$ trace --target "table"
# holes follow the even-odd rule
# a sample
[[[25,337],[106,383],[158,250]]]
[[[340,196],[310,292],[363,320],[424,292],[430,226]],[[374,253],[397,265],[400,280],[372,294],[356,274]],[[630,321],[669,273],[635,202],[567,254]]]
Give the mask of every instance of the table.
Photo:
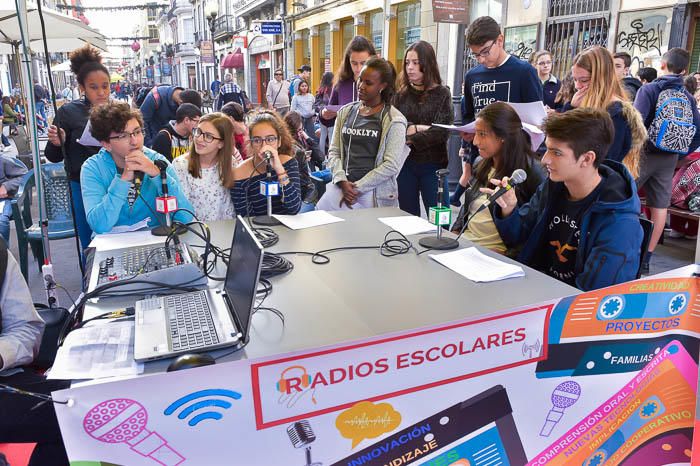
[[[429,257],[427,252],[418,256],[414,251],[394,257],[384,257],[376,250],[357,250],[329,253],[330,263],[325,265],[312,264],[310,256],[286,256],[295,266],[289,274],[272,278],[273,291],[263,304],[280,310],[285,316],[284,327],[278,317],[267,311],[259,311],[253,316],[249,343],[244,349],[222,359],[258,358],[427,326],[527,305],[579,293],[577,289],[525,266],[525,277],[490,283],[474,283],[444,267]],[[347,220],[310,229],[294,231],[282,226],[274,227],[280,238],[278,243],[268,250],[274,252],[297,251],[311,252],[343,246],[380,246],[390,228],[376,219],[408,214],[396,208],[376,208],[332,213]],[[213,243],[226,248],[230,246],[234,221],[210,222]],[[86,306],[85,317],[134,303],[134,296],[129,303],[114,300]],[[145,373],[163,372],[171,360],[146,362]],[[193,245],[202,244],[201,240],[186,234],[183,239]],[[509,262],[515,262],[488,250],[481,250],[487,254]],[[418,250],[423,250],[418,244],[420,235],[408,237]],[[469,247],[473,243],[461,238],[459,247]],[[231,351],[224,349],[211,353],[215,356]],[[223,267],[217,274],[223,276]]]

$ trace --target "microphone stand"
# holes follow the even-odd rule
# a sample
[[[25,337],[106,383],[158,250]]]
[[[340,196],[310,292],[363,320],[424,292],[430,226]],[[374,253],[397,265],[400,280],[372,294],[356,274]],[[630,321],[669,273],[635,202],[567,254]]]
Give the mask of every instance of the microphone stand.
[[[425,248],[439,250],[448,250],[457,248],[460,245],[457,239],[442,237],[443,225],[450,225],[451,221],[451,207],[443,207],[442,201],[444,190],[444,179],[449,172],[447,169],[441,169],[436,171],[436,175],[438,179],[437,200],[437,207],[431,207],[429,210],[429,222],[437,226],[436,237],[428,237],[419,239],[419,244]]]
[[[171,220],[170,212],[166,212],[164,213],[166,224],[164,225],[160,225],[152,229],[151,232],[154,236],[167,236],[173,232],[176,234],[183,234],[184,230],[180,228],[174,231]],[[162,193],[164,198],[168,198],[169,194],[167,182],[167,164],[156,164],[160,170],[160,174],[162,186]]]
[[[267,173],[265,181],[261,182],[261,187],[264,186],[264,193],[267,199],[267,215],[257,216],[252,219],[252,222],[257,225],[266,226],[274,226],[282,224],[272,216],[272,196],[279,195],[279,183],[272,181],[272,174],[271,153],[267,150],[264,154],[266,159],[266,169]]]

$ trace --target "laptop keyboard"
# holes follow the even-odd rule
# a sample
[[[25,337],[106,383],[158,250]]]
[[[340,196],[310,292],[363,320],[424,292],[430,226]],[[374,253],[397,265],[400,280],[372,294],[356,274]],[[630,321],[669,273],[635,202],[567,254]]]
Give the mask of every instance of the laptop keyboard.
[[[208,305],[205,293],[195,293],[182,295],[173,295],[166,298],[166,306],[170,327],[172,346],[172,350],[177,351],[198,348],[220,343],[216,333],[211,312]]]

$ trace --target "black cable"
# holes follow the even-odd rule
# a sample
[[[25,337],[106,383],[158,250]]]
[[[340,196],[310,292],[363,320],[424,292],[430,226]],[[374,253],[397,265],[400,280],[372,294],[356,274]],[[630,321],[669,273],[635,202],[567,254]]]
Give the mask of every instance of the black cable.
[[[310,255],[313,263],[320,265],[324,265],[330,263],[330,258],[325,254],[345,250],[379,250],[380,254],[385,257],[391,257],[405,254],[412,250],[419,254],[426,251],[418,252],[409,239],[401,233],[395,230],[391,230],[385,235],[383,243],[378,246],[346,246],[328,249],[315,252],[298,251],[294,251],[275,253],[278,255]],[[389,238],[393,234],[398,235],[398,238]]]
[[[261,277],[268,278],[290,272],[294,266],[290,261],[278,254],[269,252],[265,252],[263,258],[263,262],[261,270]]]
[[[270,228],[264,227],[255,227],[251,219],[251,205],[248,194],[248,184],[263,162],[267,162],[264,158],[258,163],[254,165],[250,175],[243,183],[244,187],[246,211],[246,218],[252,230],[263,247],[265,248],[272,247],[279,242],[279,235]]]

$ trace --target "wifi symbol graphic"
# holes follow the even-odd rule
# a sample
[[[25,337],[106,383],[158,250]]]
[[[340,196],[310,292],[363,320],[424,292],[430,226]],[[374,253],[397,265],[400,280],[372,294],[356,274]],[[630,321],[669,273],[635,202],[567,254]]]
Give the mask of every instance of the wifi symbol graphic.
[[[239,393],[234,391],[222,389],[207,389],[188,394],[175,401],[165,409],[164,414],[167,416],[174,414],[179,408],[184,407],[177,416],[180,420],[184,419],[198,411],[211,407],[215,407],[228,409],[232,406],[231,402],[224,399],[210,397],[224,397],[238,400],[243,396]],[[188,420],[188,425],[192,427],[207,419],[218,420],[222,419],[223,414],[217,411],[211,411],[207,410],[196,414]],[[194,403],[187,405],[189,403],[194,401]]]

